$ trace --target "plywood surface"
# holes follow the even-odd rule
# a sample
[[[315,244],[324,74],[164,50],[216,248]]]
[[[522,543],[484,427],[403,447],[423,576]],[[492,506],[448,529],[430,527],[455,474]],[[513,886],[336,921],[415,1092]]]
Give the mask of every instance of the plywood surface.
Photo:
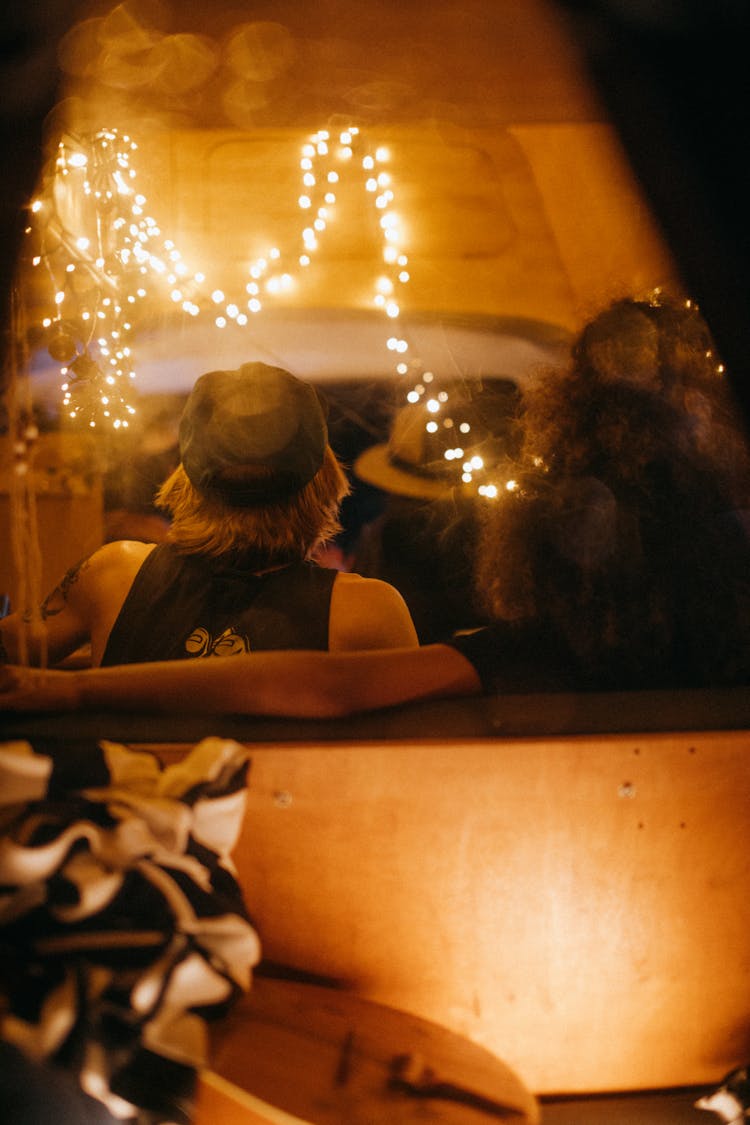
[[[750,890],[749,735],[734,731],[724,734],[625,736],[475,742],[254,747],[248,808],[235,860],[269,960],[337,979],[358,994],[435,1021],[487,1048],[506,1062],[535,1093],[641,1089],[710,1083],[750,1054],[750,934],[744,905]]]

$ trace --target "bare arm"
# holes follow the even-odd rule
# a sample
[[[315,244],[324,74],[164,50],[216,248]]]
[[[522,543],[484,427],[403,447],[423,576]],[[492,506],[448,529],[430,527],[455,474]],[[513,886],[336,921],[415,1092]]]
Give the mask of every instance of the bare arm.
[[[37,666],[44,663],[46,646],[46,664],[56,665],[86,642],[91,642],[92,664],[99,664],[108,637],[135,575],[154,545],[133,541],[117,541],[104,545],[69,569],[41,606],[38,623],[26,625],[29,663]],[[24,622],[17,613],[0,622],[0,638],[5,646],[5,659],[15,663],[24,662],[21,646]]]
[[[87,557],[72,566],[40,606],[38,621],[33,621],[14,613],[0,621],[0,653],[5,660],[18,662],[24,658],[23,645],[25,639],[28,660],[36,666],[46,661],[53,664],[67,656],[87,639],[88,629],[86,622],[82,616],[80,602],[74,595],[76,585],[89,566],[90,561]]]
[[[263,652],[221,660],[188,660],[55,672],[6,667],[0,670],[0,710],[73,710],[138,709],[146,711],[269,715],[305,718],[338,717],[424,698],[473,695],[481,693],[480,679],[470,663],[449,645],[432,645],[423,647],[351,653],[293,652]]]
[[[341,573],[337,576],[332,592],[329,632],[329,650],[334,651],[397,648],[416,646],[419,638],[402,595],[389,583],[376,579],[368,579],[356,574]]]

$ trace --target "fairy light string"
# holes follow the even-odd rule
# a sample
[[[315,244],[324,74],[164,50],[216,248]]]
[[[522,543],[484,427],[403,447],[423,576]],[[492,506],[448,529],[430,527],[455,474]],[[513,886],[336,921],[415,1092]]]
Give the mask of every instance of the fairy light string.
[[[300,162],[301,188],[297,204],[304,218],[300,239],[293,255],[274,246],[250,264],[243,293],[228,296],[209,284],[204,274],[190,271],[173,241],[164,236],[156,220],[148,213],[146,197],[138,188],[133,158],[139,147],[129,135],[105,128],[89,136],[64,135],[43,177],[41,191],[29,208],[30,265],[44,273],[50,293],[48,310],[41,323],[50,356],[61,364],[62,406],[69,419],[94,427],[106,423],[117,429],[127,426],[134,412],[133,328],[140,303],[164,294],[187,315],[195,317],[210,309],[218,329],[234,322],[242,327],[269,300],[289,292],[296,284],[295,274],[310,265],[328,224],[335,217],[336,189],[341,177],[356,165],[355,148],[360,142],[359,130],[353,127],[334,138],[322,130],[303,144]],[[360,158],[365,192],[372,195],[383,233],[384,274],[377,280],[372,302],[392,318],[401,311],[393,293],[407,279],[405,255],[397,249],[399,219],[388,207],[393,198],[389,174],[378,167],[389,155],[381,148]]]
[[[40,271],[51,296],[40,326],[50,356],[59,364],[62,413],[74,424],[125,430],[136,413],[134,339],[140,307],[154,299],[168,299],[188,317],[211,316],[217,329],[246,326],[270,302],[287,297],[311,268],[332,224],[336,223],[340,190],[347,182],[362,189],[365,205],[379,232],[381,264],[373,280],[370,302],[385,317],[384,346],[392,355],[394,374],[403,390],[403,402],[423,407],[425,430],[436,442],[455,475],[456,484],[490,500],[517,489],[517,481],[493,479],[497,468],[482,457],[480,436],[455,410],[450,385],[413,355],[407,333],[401,329],[400,318],[410,277],[406,230],[397,204],[390,152],[385,145],[370,145],[357,126],[338,131],[318,130],[302,143],[299,159],[299,192],[295,203],[302,221],[295,246],[273,246],[249,263],[240,292],[226,294],[183,260],[180,250],[162,231],[138,185],[134,161],[139,147],[131,136],[111,127],[86,135],[64,134],[43,177],[40,192],[29,208],[28,257],[33,271]],[[658,304],[661,291],[654,289],[649,299]],[[35,275],[36,291],[44,287]]]
[[[474,433],[451,389],[451,382],[423,366],[399,322],[410,277],[406,230],[398,209],[388,147],[371,145],[354,126],[334,134],[321,129],[302,143],[299,160],[299,192],[296,203],[301,219],[298,241],[292,247],[269,246],[266,252],[250,262],[240,292],[226,295],[198,270],[192,271],[171,238],[164,235],[138,185],[134,160],[139,146],[128,134],[106,128],[86,136],[64,135],[43,178],[40,191],[29,207],[27,255],[34,275],[35,291],[49,289],[48,307],[38,325],[51,358],[60,364],[61,409],[70,422],[91,428],[127,429],[136,412],[134,342],[140,306],[165,296],[188,317],[212,316],[216,328],[245,327],[269,303],[287,297],[309,269],[337,216],[340,189],[348,182],[360,187],[369,214],[379,232],[381,262],[371,285],[370,304],[384,315],[384,348],[392,355],[394,373],[405,404],[423,409],[423,426],[450,468],[456,486],[490,501],[505,495],[524,496],[523,485],[481,454],[483,434]],[[28,663],[31,633],[42,641],[42,664],[46,663],[45,632],[40,618],[41,566],[33,467],[37,434],[28,376],[28,354],[12,353],[9,420],[13,444],[11,546],[20,583],[17,600],[24,619],[19,660]],[[15,340],[25,341],[29,332],[23,295],[14,294]],[[645,299],[658,306],[663,293],[656,287]],[[725,367],[707,353],[720,377]],[[698,308],[687,298],[685,308]]]

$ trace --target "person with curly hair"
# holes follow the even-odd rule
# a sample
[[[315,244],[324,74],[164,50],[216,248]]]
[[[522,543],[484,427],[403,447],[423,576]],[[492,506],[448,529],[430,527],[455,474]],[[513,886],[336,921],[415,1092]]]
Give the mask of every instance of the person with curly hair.
[[[750,684],[750,453],[705,322],[694,304],[655,296],[648,300],[625,299],[614,302],[585,325],[574,343],[568,367],[550,372],[524,395],[522,444],[509,486],[485,506],[475,583],[492,616],[492,624],[421,648],[355,653],[275,652],[242,656],[228,666],[204,661],[46,674],[7,667],[0,682],[0,706],[10,708],[140,707],[308,717],[338,716],[423,698],[513,692],[713,687]]]
[[[571,684],[602,688],[693,686],[740,681],[748,674],[750,482],[748,449],[707,325],[693,303],[654,298],[650,300],[619,299],[586,325],[574,344],[570,366],[543,379],[526,402],[522,457],[517,469],[517,487],[502,505],[487,511],[477,581],[494,620],[532,627],[538,638],[554,642]]]

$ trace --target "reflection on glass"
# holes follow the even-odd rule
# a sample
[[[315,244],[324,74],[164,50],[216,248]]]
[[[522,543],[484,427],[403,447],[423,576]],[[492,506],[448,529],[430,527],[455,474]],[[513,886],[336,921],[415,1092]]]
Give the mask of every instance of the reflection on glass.
[[[42,565],[32,584],[47,589],[70,563],[108,537],[163,537],[166,525],[151,503],[159,473],[174,462],[176,418],[190,388],[200,373],[257,359],[283,366],[326,390],[336,449],[350,467],[371,447],[384,446],[394,460],[393,428],[409,411],[424,441],[439,449],[441,479],[468,501],[490,502],[515,484],[505,471],[501,435],[461,418],[462,404],[508,383],[521,392],[545,367],[562,362],[571,334],[589,305],[606,293],[673,281],[675,273],[557,14],[544,4],[395,5],[254,5],[252,21],[223,5],[184,7],[132,2],[79,10],[57,46],[63,84],[59,103],[48,117],[44,165],[30,209],[19,277],[28,359],[16,372],[11,428],[21,432],[21,461],[37,468],[27,478],[44,498]],[[352,469],[353,498],[345,506],[346,526],[332,561],[352,567],[359,530],[384,514],[389,492]],[[83,528],[71,515],[74,497],[88,500]],[[44,467],[62,455],[70,470]],[[19,596],[10,573],[1,582]]]

